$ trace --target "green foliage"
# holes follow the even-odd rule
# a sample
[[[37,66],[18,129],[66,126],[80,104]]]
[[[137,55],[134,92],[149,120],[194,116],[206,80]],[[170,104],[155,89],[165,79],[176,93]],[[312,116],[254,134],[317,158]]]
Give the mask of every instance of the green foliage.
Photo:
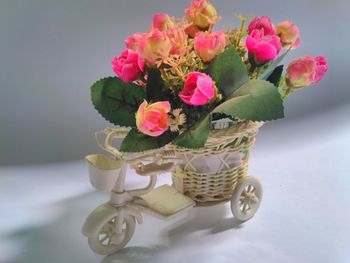
[[[152,137],[144,134],[140,132],[136,129],[134,127],[128,134],[123,141],[120,150],[124,152],[140,152],[155,149],[162,147],[172,141],[172,140],[179,134],[168,131],[158,137]]]
[[[129,84],[124,83],[123,81],[116,77],[109,77],[100,80],[93,84],[91,88],[91,96],[93,104],[98,112],[108,121],[116,125],[132,127],[135,127],[135,114],[137,111],[139,106],[145,98],[145,95],[141,87],[131,83]]]
[[[267,80],[271,74],[272,74],[275,69],[285,57],[288,53],[290,49],[289,49],[286,51],[275,60],[271,62],[270,63],[265,70],[260,76],[260,79],[263,80]]]
[[[211,126],[211,114],[206,115],[203,119],[198,121],[196,125],[183,133],[176,138],[173,142],[176,145],[181,147],[190,148],[199,148],[204,146],[207,140]]]
[[[207,72],[213,79],[216,83],[218,88],[224,97],[228,97],[238,88],[246,82],[249,78],[247,70],[241,58],[234,47],[230,45],[224,52],[219,55],[209,64]]]
[[[267,121],[282,118],[284,117],[283,108],[283,102],[277,88],[267,81],[257,80],[250,80],[237,90],[228,100],[216,107],[213,111],[213,113],[223,113],[242,120],[261,121]]]
[[[146,93],[147,99],[150,103],[150,101],[157,102],[155,101],[165,100],[164,97],[163,91],[164,87],[164,82],[158,69],[153,69],[153,68],[148,70],[148,76],[146,89]]]
[[[276,67],[269,77],[268,77],[267,81],[268,81],[273,84],[274,84],[274,86],[278,87],[280,83],[281,78],[283,71],[284,66],[283,65],[279,65],[281,66]]]

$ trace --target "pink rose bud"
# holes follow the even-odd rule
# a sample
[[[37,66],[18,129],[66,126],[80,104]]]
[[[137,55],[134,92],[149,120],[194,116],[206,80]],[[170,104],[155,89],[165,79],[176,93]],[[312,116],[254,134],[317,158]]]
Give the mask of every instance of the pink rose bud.
[[[260,66],[266,63],[275,59],[278,55],[281,49],[281,45],[279,37],[272,35],[263,35],[264,30],[253,30],[246,40],[246,44],[248,51],[249,57],[252,63],[253,63],[257,66]]]
[[[201,57],[204,62],[209,62],[219,54],[223,52],[226,46],[226,37],[224,33],[222,32],[215,32],[211,33],[205,32],[198,32],[195,37],[194,40],[194,46],[195,50],[200,57]]]
[[[248,33],[250,34],[255,30],[263,30],[263,34],[266,35],[274,35],[276,32],[275,28],[270,18],[266,16],[261,16],[263,17],[257,17],[251,21],[248,27]]]
[[[175,55],[182,55],[186,53],[188,49],[188,37],[186,33],[182,30],[175,28],[171,28],[173,29],[168,29],[166,32],[167,35],[170,40],[172,47],[170,53],[170,54]]]
[[[218,22],[219,21],[219,17],[215,8],[209,1],[205,0],[194,0],[189,7],[185,9],[186,19],[193,25],[199,28],[199,29],[206,30],[212,25]]]
[[[199,106],[207,104],[215,95],[215,84],[211,77],[203,73],[197,72],[191,72],[188,76],[185,82],[183,90],[179,93],[179,97],[180,97],[182,101],[189,105],[195,106]]]
[[[197,26],[191,25],[189,26],[187,26],[184,31],[185,31],[185,32],[189,37],[194,38],[196,34],[196,33],[201,31]]]
[[[155,29],[160,31],[163,32],[171,28],[175,27],[175,23],[174,18],[171,18],[168,14],[164,13],[159,13],[155,15],[154,16],[152,22],[152,30],[156,30]]]
[[[301,42],[299,28],[295,25],[289,20],[285,20],[276,26],[277,32],[277,34],[280,38],[283,47],[286,48],[290,48],[294,49],[300,46]]]
[[[156,66],[158,65],[169,56],[172,46],[170,39],[168,37],[165,32],[162,32],[158,30],[154,30],[147,34],[143,40],[140,47],[140,51],[141,55],[149,66]]]
[[[288,66],[286,76],[286,82],[289,88],[296,89],[310,86],[317,83],[321,81],[328,71],[328,67],[326,59],[321,56],[316,57],[306,56],[305,57],[299,58],[291,62]]]
[[[155,137],[162,135],[169,128],[168,123],[169,116],[168,114],[171,109],[170,103],[167,101],[162,101],[151,104],[148,104],[146,100],[140,105],[136,115],[136,125],[139,131],[145,134],[150,136]]]
[[[125,41],[125,42],[127,49],[130,49],[135,51],[139,51],[140,46],[143,40],[147,33],[139,32],[128,37]]]
[[[138,79],[144,70],[144,62],[137,52],[133,51],[134,50],[127,49],[122,52],[120,57],[115,57],[112,62],[112,66],[113,70],[124,82],[129,83],[134,81]]]

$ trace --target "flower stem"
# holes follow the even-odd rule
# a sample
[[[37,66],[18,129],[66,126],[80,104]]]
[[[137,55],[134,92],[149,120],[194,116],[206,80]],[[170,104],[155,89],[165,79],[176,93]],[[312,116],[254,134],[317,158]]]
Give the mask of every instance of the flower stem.
[[[287,85],[285,80],[284,80],[282,81],[281,82],[281,83],[279,87],[279,89],[282,94],[281,96],[284,101],[293,91],[290,87],[287,86],[289,85]]]
[[[241,22],[241,25],[238,38],[236,44],[236,46],[239,46],[241,40],[243,35],[244,25],[245,27],[246,19],[244,18],[240,18]]]

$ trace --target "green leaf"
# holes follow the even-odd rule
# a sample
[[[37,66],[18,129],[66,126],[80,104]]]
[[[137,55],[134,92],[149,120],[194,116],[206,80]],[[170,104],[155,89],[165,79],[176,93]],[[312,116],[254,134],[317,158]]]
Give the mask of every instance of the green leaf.
[[[193,127],[180,135],[173,141],[173,144],[182,147],[194,149],[192,148],[199,148],[204,146],[208,138],[211,127],[211,114],[209,114],[201,120],[197,122],[197,124]]]
[[[279,65],[281,66],[276,67],[272,73],[267,80],[268,81],[273,84],[274,84],[274,86],[278,87],[280,82],[281,77],[282,75],[284,66],[283,65]]]
[[[233,94],[230,99],[221,104],[213,110],[213,113],[223,113],[242,120],[261,121],[267,121],[282,118],[284,117],[283,106],[283,102],[277,88],[267,81],[259,80],[251,80],[246,83]]]
[[[100,80],[93,84],[91,88],[91,96],[93,104],[98,112],[108,121],[116,125],[125,126],[135,127],[135,114],[139,106],[145,98],[145,95],[141,87],[131,83],[127,84],[123,82],[123,81],[116,77],[109,77]]]
[[[134,128],[135,129],[131,129],[127,136],[124,139],[121,145],[120,150],[124,152],[140,152],[155,149],[162,147],[167,144],[175,138],[175,137],[179,134],[168,131],[158,137],[152,137],[144,134],[138,131],[138,130]]]
[[[264,73],[261,74],[259,78],[262,80],[267,80],[271,74],[272,74],[275,69],[285,57],[288,53],[291,50],[289,49],[286,51],[275,60],[270,63],[264,72]]]
[[[161,100],[163,96],[163,89],[165,85],[160,72],[158,69],[149,69],[146,90],[147,100],[149,101],[153,101],[153,102]]]
[[[230,45],[224,52],[220,54],[212,61],[208,67],[208,73],[213,79],[216,83],[218,88],[222,94],[226,97],[230,96],[234,91],[246,82],[249,78],[247,70],[240,56],[234,47]]]

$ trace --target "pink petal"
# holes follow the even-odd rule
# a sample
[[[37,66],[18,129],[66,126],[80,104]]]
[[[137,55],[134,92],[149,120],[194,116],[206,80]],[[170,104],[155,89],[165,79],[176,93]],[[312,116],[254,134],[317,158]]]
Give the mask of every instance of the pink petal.
[[[206,76],[202,77],[199,77],[197,81],[197,86],[200,91],[209,99],[211,99],[214,95],[214,85],[213,81],[210,77]]]

